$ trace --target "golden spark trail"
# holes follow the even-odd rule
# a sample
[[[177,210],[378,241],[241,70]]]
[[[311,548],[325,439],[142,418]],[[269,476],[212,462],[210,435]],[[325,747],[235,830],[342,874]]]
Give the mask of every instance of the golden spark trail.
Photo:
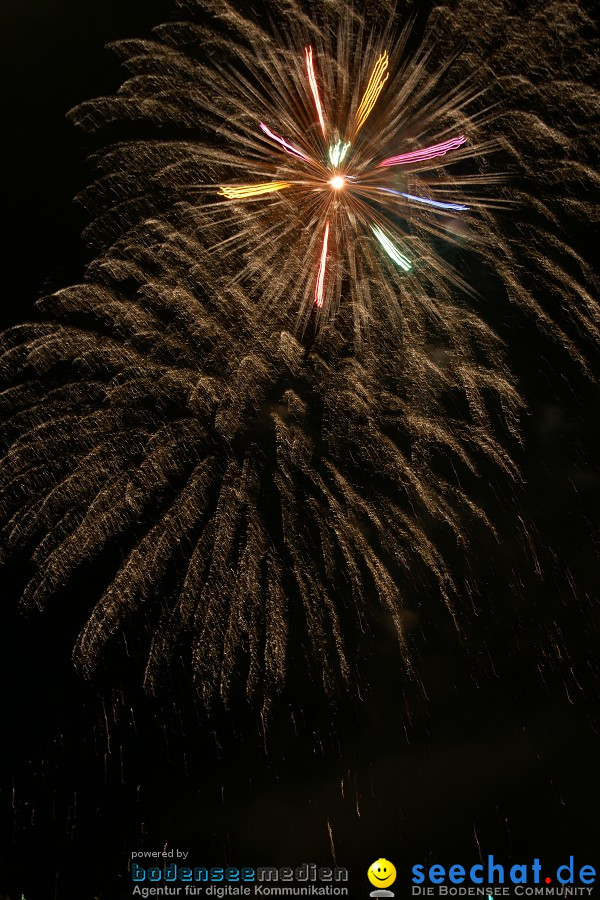
[[[292,186],[290,182],[270,182],[253,185],[231,186],[221,186],[219,192],[220,195],[224,196],[228,199],[245,199],[283,190]]]
[[[360,130],[371,112],[389,76],[388,68],[389,56],[386,50],[378,59],[373,70],[369,82],[355,116],[355,135]]]

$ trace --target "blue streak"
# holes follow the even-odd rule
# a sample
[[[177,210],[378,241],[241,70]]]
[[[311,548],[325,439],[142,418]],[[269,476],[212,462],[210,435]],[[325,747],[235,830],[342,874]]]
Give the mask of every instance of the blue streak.
[[[448,203],[420,197],[391,189],[382,187],[378,189],[383,192],[406,198],[406,199],[429,205],[436,208],[453,210],[458,211],[462,211],[469,210],[469,207],[465,205],[452,203]]]
[[[465,205],[452,203],[448,203],[420,197],[405,193],[400,194],[407,199],[433,206],[434,207],[444,209],[449,209],[459,211],[464,211],[469,209],[469,207]]]

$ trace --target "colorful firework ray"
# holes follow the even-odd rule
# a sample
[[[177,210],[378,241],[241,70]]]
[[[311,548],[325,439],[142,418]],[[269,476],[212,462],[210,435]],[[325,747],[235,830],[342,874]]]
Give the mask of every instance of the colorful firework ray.
[[[370,72],[365,68],[346,72],[339,99],[340,80],[325,77],[325,67],[340,68],[328,50],[317,53],[311,43],[295,55],[286,80],[281,66],[273,66],[273,104],[268,121],[255,122],[256,135],[265,135],[258,151],[246,115],[242,132],[235,137],[246,144],[242,168],[261,174],[254,182],[221,184],[219,194],[239,213],[241,201],[255,209],[254,200],[267,205],[267,209],[226,240],[230,251],[240,249],[267,260],[261,276],[250,261],[240,277],[251,271],[270,287],[271,300],[279,303],[283,297],[299,300],[300,318],[305,323],[312,306],[320,319],[338,308],[345,280],[358,312],[354,322],[360,326],[367,321],[370,310],[355,294],[364,294],[363,286],[386,256],[402,274],[412,273],[430,252],[419,237],[443,236],[454,241],[452,217],[471,209],[472,205],[450,196],[457,187],[486,181],[470,175],[454,183],[445,170],[447,162],[468,159],[491,147],[472,149],[463,133],[447,135],[469,98],[468,90],[459,85],[444,102],[425,100],[440,76],[426,76],[427,53],[407,61],[403,56],[409,28],[392,56],[399,69],[398,77],[390,79],[391,56],[387,49],[378,54]],[[284,257],[302,258],[303,271],[294,270],[294,280],[281,273]],[[434,265],[451,280],[460,280],[440,258]],[[376,242],[378,257],[363,247],[367,236]],[[275,254],[264,251],[266,238],[280,250]],[[454,123],[444,122],[450,103],[454,116]],[[278,172],[269,182],[263,178],[269,168]],[[424,108],[407,116],[407,107],[414,110],[420,100]],[[238,76],[243,91],[251,89],[246,79]],[[262,89],[251,88],[255,101],[262,96]],[[411,103],[406,105],[406,90],[412,92]],[[388,147],[396,151],[395,155],[385,155]],[[239,169],[240,155],[234,159]]]

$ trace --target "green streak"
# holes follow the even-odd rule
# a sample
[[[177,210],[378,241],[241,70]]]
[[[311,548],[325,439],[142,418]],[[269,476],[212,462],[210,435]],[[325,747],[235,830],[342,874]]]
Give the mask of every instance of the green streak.
[[[350,142],[344,143],[339,139],[335,144],[331,145],[329,152],[330,163],[337,168],[345,157],[350,146]]]
[[[410,271],[412,264],[410,260],[403,254],[400,251],[378,226],[371,226],[374,235],[382,247],[392,260],[405,271]]]

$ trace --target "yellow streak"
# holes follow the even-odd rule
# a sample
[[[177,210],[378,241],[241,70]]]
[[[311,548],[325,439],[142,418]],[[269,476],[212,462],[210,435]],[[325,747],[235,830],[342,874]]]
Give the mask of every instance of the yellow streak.
[[[355,135],[360,130],[373,108],[385,83],[389,77],[389,72],[387,72],[389,57],[387,51],[381,54],[376,63],[370,78],[369,82],[355,116]]]
[[[229,199],[244,199],[258,196],[282,190],[291,187],[291,184],[287,182],[271,182],[252,185],[234,186],[220,186],[219,194]]]

